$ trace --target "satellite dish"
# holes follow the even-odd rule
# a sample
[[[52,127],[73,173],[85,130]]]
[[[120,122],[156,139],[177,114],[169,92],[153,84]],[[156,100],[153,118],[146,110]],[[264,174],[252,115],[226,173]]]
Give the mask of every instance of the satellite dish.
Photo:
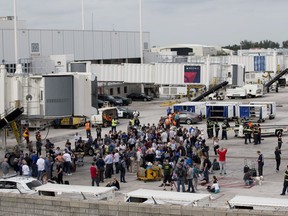
[[[27,101],[31,101],[32,100],[32,96],[33,95],[30,94],[26,95],[26,99]]]

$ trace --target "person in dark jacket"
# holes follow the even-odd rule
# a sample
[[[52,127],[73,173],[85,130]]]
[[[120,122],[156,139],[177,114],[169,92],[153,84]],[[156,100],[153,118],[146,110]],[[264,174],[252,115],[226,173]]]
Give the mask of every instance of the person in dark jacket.
[[[276,163],[276,171],[277,173],[279,171],[279,167],[281,162],[281,151],[278,146],[276,148],[275,146],[275,151],[274,151]]]

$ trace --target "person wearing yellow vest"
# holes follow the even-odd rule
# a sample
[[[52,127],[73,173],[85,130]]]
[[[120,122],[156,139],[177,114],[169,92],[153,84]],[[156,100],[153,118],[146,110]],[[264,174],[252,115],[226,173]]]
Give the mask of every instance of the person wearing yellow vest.
[[[25,128],[23,135],[23,136],[26,141],[27,147],[29,143],[29,132],[28,128]]]
[[[111,124],[111,128],[112,132],[115,132],[116,133],[117,120],[114,118],[113,117]]]
[[[91,126],[89,121],[88,120],[85,124],[85,128],[87,137],[88,139],[91,135]]]

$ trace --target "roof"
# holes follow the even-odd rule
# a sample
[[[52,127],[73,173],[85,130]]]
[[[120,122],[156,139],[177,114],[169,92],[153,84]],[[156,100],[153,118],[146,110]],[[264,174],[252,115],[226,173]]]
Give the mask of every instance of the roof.
[[[45,184],[36,188],[37,191],[59,192],[64,193],[87,193],[97,195],[108,193],[114,193],[114,191],[115,189],[111,187],[96,187],[88,186],[72,185],[54,184]]]
[[[210,196],[210,194],[190,193],[181,193],[170,191],[162,191],[143,189],[139,189],[125,194],[126,198],[132,197],[139,198],[145,198],[150,199],[154,198],[156,201],[157,203],[157,200],[168,200],[171,202],[175,201],[176,202],[193,202],[198,201],[205,198],[209,198]]]
[[[0,181],[4,181],[19,182],[28,183],[35,180],[38,180],[32,177],[22,176],[8,176],[6,177],[0,178]]]

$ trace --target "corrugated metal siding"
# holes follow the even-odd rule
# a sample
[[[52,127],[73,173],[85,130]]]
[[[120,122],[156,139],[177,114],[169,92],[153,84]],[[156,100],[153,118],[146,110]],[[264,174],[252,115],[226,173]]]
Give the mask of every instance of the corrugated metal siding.
[[[28,43],[29,39],[29,35],[27,31],[23,30],[18,32],[18,43],[22,45],[18,46],[22,48],[18,50],[18,55],[21,56],[29,56],[29,47]]]
[[[103,59],[110,59],[111,57],[111,51],[112,47],[111,42],[111,36],[110,32],[103,32],[103,39],[102,37],[103,43],[103,54],[102,52]]]
[[[39,44],[40,50],[40,55],[43,56],[47,56],[51,55],[52,52],[53,54],[53,46],[50,44],[53,44],[53,38],[52,31],[46,30],[41,30],[41,43]],[[31,41],[30,43],[30,48],[31,46]]]
[[[53,44],[53,54],[55,55],[62,54],[64,51],[64,47],[63,47],[64,45],[63,40],[64,38],[63,31],[57,30],[56,31],[52,31],[53,42],[52,46]]]
[[[64,54],[74,54],[74,36],[73,31],[64,31],[63,34],[64,51]]]
[[[136,49],[135,42],[135,37],[133,33],[132,32],[128,32],[127,34],[128,48],[127,46],[128,52],[128,58],[131,58],[136,56],[140,56],[140,53],[137,53],[135,49]]]
[[[120,49],[119,54],[122,58],[126,58],[128,55],[128,42],[127,33],[125,32],[119,32],[119,37],[120,41],[119,44],[120,48],[118,49]]]
[[[74,53],[75,59],[85,60],[84,59],[84,48],[83,50],[84,46],[83,35],[83,31],[73,31],[74,37]]]
[[[94,31],[93,37],[94,35],[94,58],[97,59],[102,59],[103,47],[103,32],[97,32],[99,31],[95,32]]]
[[[129,83],[154,83],[155,77],[155,69],[154,65],[144,64],[124,64],[124,68],[123,81]]]
[[[84,35],[84,59],[90,60],[93,59],[94,54],[93,51],[94,44],[94,40],[93,36],[92,31],[86,32],[85,30]]]
[[[14,40],[14,34],[13,30],[7,30],[3,32],[3,47],[4,57],[1,59],[5,59],[6,62],[11,62],[11,59],[13,62],[15,58],[14,49],[15,51]]]
[[[3,47],[4,41],[3,34],[3,30],[0,29],[0,45],[1,43],[0,50],[0,59],[2,64],[2,60],[5,59],[4,56],[4,45]]]
[[[92,65],[91,66],[91,72],[95,74],[97,76],[97,80],[100,81],[120,82],[123,82],[123,72],[124,68],[123,65],[98,65],[94,64]]]
[[[112,32],[110,33],[111,37],[111,47],[112,45],[111,52],[111,58],[116,58],[120,56],[120,37],[119,32]]]

